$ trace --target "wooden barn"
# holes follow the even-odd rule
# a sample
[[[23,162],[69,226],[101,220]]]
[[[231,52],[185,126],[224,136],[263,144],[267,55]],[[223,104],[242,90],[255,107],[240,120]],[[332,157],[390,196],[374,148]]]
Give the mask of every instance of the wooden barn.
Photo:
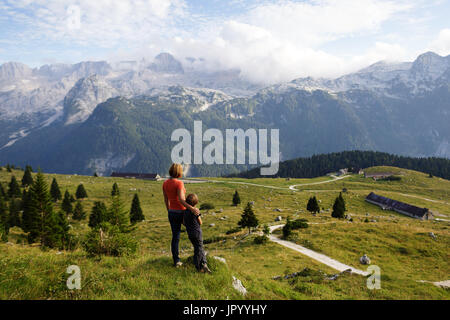
[[[374,204],[380,207],[384,210],[392,210],[401,214],[403,214],[413,218],[424,220],[428,220],[433,219],[433,215],[431,211],[426,208],[422,208],[388,198],[381,196],[371,192],[366,198],[365,200],[370,203]]]
[[[138,179],[149,180],[157,181],[161,179],[161,178],[158,174],[154,173],[129,173],[113,172],[111,175],[111,177],[130,178]]]

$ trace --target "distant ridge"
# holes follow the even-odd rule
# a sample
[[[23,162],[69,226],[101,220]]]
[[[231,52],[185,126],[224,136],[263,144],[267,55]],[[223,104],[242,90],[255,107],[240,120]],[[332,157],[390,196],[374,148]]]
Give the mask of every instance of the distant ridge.
[[[394,155],[386,153],[373,151],[346,151],[334,153],[317,155],[307,158],[299,158],[281,162],[277,176],[272,177],[308,178],[312,178],[326,175],[328,173],[337,171],[343,168],[353,168],[357,169],[375,166],[391,166],[423,172],[446,179],[450,179],[450,160],[448,159],[431,157],[427,158],[417,158]],[[261,176],[259,167],[234,175],[229,175],[232,177],[255,178],[262,177],[271,177],[269,176]]]

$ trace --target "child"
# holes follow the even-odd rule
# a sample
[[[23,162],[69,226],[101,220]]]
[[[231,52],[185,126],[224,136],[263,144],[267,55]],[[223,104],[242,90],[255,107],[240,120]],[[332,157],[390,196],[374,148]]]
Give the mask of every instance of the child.
[[[194,247],[194,263],[198,271],[204,273],[211,273],[210,269],[208,268],[205,254],[203,244],[201,225],[202,223],[201,214],[197,216],[189,210],[184,211],[184,222],[186,229],[189,238]],[[190,205],[194,207],[198,204],[198,198],[196,194],[189,194],[186,198],[186,202]]]

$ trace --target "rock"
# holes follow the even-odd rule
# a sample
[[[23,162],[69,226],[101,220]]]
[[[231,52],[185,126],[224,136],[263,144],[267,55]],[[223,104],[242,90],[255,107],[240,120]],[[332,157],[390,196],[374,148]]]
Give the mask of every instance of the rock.
[[[369,213],[366,213],[366,216],[369,216]]]
[[[436,235],[432,232],[429,232],[429,236],[435,240],[437,239]]]
[[[211,227],[215,227],[215,225],[216,224],[212,223],[208,226]]]
[[[370,259],[365,253],[360,259],[360,263],[364,265],[366,265],[370,264]]]
[[[275,222],[277,222],[282,221],[282,217],[280,216],[279,216],[275,218]]]
[[[282,212],[282,209],[278,208],[277,208],[273,210],[277,212]]]
[[[241,281],[233,276],[233,280],[232,284],[235,289],[243,295],[245,296],[247,293],[247,291],[245,287],[243,286]]]
[[[222,207],[219,211],[221,214],[223,211]]]
[[[221,217],[220,220],[226,220],[226,218],[225,217]]]
[[[377,220],[373,219],[372,218],[371,222],[377,222]]]
[[[219,261],[225,264],[226,264],[226,259],[222,257],[217,256],[213,256],[214,259]]]
[[[11,242],[6,242],[6,245],[13,246],[15,245]]]
[[[250,204],[250,205],[254,206],[252,205],[255,205],[255,201],[251,201]]]

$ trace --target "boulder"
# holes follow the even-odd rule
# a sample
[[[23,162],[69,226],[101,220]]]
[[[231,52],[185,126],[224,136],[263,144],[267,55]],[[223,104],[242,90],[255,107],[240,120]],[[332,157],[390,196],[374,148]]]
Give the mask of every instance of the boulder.
[[[279,216],[275,218],[275,222],[277,222],[282,221],[282,217],[280,216]]]
[[[212,223],[208,226],[211,227],[215,227],[215,225],[216,224]]]
[[[219,261],[225,264],[226,264],[226,259],[222,257],[217,256],[213,256],[214,259]]]
[[[435,240],[437,239],[436,235],[432,232],[429,232],[429,236]]]
[[[360,263],[364,265],[366,265],[370,264],[370,259],[365,253],[360,259]]]
[[[245,296],[247,293],[247,291],[245,287],[243,286],[241,281],[233,276],[233,280],[232,284],[235,289],[243,295]]]
[[[282,212],[282,209],[278,208],[277,208],[273,210],[277,212]]]

